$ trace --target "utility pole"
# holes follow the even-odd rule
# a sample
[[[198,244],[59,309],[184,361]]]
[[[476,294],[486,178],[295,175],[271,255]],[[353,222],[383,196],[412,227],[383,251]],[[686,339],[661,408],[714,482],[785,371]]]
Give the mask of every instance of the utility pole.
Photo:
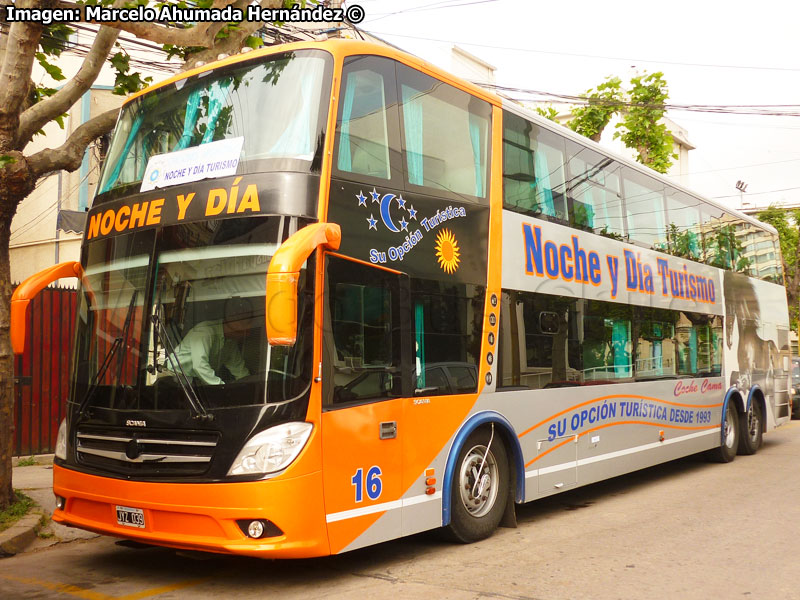
[[[341,30],[337,28],[336,30],[331,31],[327,34],[329,38],[339,38],[343,37]],[[329,0],[329,4],[331,9],[337,9],[341,8],[342,0]],[[338,23],[339,27],[344,27],[346,23]]]
[[[743,180],[738,180],[735,187],[740,193],[740,209],[744,209],[743,194],[747,189],[747,185]]]

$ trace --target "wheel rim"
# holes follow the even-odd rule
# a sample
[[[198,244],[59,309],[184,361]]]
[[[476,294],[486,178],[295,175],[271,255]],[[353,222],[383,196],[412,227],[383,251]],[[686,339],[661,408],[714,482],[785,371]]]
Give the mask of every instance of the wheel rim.
[[[755,406],[751,406],[751,408],[748,412],[748,433],[751,441],[755,443],[758,439],[758,436],[760,432],[761,425],[760,424],[760,416]]]
[[[725,443],[726,447],[731,448],[733,447],[735,439],[735,428],[732,422],[732,407],[729,405],[726,412],[725,427]]]
[[[492,452],[487,452],[487,448],[481,444],[470,449],[466,455],[461,465],[459,479],[460,497],[463,505],[469,514],[477,518],[481,517],[490,512],[496,500],[498,492],[497,484],[499,473],[497,462]]]

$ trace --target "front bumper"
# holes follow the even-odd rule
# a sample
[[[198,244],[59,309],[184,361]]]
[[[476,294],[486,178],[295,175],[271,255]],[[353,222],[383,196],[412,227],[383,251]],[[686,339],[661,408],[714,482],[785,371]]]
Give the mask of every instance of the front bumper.
[[[321,472],[317,472],[293,478],[277,478],[258,482],[193,484],[138,482],[94,476],[54,465],[54,493],[65,498],[64,508],[54,510],[53,521],[108,535],[176,548],[271,558],[300,558],[330,554],[323,502]],[[240,519],[265,519],[275,524],[284,534],[275,537],[256,539],[247,538],[235,521]],[[142,509],[145,521],[145,529],[117,524],[116,505]]]

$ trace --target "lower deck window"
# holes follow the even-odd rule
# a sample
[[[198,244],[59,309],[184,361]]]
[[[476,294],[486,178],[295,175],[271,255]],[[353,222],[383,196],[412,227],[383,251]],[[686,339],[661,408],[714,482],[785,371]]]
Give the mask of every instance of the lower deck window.
[[[668,378],[717,376],[721,374],[723,325],[722,317],[689,312],[505,290],[503,294],[500,323],[498,387],[523,387],[533,389],[595,383],[609,383]]]

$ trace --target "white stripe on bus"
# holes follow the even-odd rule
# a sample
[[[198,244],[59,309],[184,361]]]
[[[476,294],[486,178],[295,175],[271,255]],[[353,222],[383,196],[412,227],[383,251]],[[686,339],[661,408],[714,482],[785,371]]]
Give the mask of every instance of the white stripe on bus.
[[[379,512],[383,512],[427,502],[441,499],[442,495],[442,491],[438,491],[431,495],[424,494],[408,498],[381,503],[360,508],[343,511],[326,515],[326,521],[329,523],[354,518]]]
[[[381,512],[385,512],[430,501],[441,499],[442,494],[441,490],[431,495],[420,495],[412,497],[329,514],[326,515],[326,522],[330,523]],[[656,442],[643,445],[588,458],[577,460],[577,466],[586,465],[664,446],[712,434],[718,434],[720,429],[716,428],[693,433],[661,442]],[[575,462],[571,462],[527,471],[525,475],[526,478],[536,477],[540,474],[552,473],[577,467]]]
[[[592,457],[577,460],[577,466],[581,466],[612,459],[631,454],[661,447],[671,444],[677,443],[704,436],[714,434],[719,435],[719,428],[715,428],[689,434],[679,437],[668,439],[661,442],[655,442],[643,445]],[[526,471],[525,475],[526,479],[563,470],[572,469],[576,468],[576,462],[570,462],[557,465]]]

